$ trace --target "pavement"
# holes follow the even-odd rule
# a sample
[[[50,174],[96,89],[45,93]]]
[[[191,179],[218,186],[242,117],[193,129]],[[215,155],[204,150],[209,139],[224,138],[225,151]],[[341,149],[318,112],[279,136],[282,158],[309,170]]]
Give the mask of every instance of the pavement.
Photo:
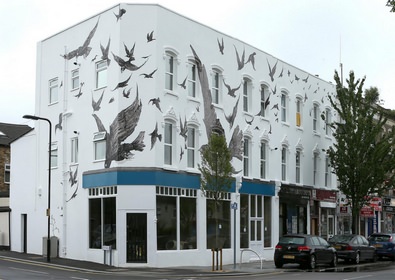
[[[51,258],[49,264],[46,258],[41,255],[28,254],[10,251],[0,251],[0,260],[4,260],[24,262],[34,265],[41,265],[45,263],[48,266],[71,269],[72,270],[94,272],[111,273],[134,276],[141,275],[151,276],[157,274],[163,277],[167,276],[169,277],[173,276],[184,277],[209,276],[211,277],[220,276],[245,275],[271,273],[281,273],[281,269],[276,269],[273,261],[261,261],[247,262],[242,264],[238,263],[234,267],[234,264],[227,265],[223,265],[222,270],[212,270],[212,267],[200,266],[154,268],[150,267],[134,267],[132,268],[116,267],[98,263],[62,258]]]

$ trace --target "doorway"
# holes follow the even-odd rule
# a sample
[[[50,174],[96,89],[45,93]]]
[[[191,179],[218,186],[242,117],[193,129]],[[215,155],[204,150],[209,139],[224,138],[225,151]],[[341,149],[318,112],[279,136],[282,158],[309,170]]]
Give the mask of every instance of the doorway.
[[[127,253],[126,259],[128,263],[147,263],[147,213],[127,213],[126,220],[126,236],[127,248],[126,255]]]
[[[23,253],[27,253],[27,214],[22,214],[21,217],[21,224],[22,242],[22,251]]]

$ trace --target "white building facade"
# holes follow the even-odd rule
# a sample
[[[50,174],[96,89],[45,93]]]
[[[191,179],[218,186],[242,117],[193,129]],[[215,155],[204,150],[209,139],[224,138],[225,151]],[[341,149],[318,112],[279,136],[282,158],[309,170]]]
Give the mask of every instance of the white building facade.
[[[326,96],[336,91],[333,85],[243,42],[184,17],[158,5],[120,4],[38,43],[35,115],[52,121],[50,233],[59,240],[57,256],[61,257],[105,263],[120,267],[135,266],[164,267],[168,266],[211,265],[213,247],[222,247],[223,263],[233,263],[235,253],[238,261],[242,249],[251,249],[262,258],[272,259],[277,240],[282,234],[294,232],[313,233],[328,236],[335,231],[336,179],[330,169],[325,150],[335,141],[326,122],[335,117]],[[11,204],[12,236],[11,251],[43,254],[43,238],[47,233],[48,163],[48,123],[37,120],[34,131],[13,143]],[[224,197],[220,209],[213,211],[213,201],[201,192],[198,165],[200,161],[199,147],[206,144],[214,126],[222,127],[233,156],[232,163],[236,176],[242,176],[242,187],[234,185]],[[256,257],[252,251],[247,251],[243,260]],[[215,231],[219,234],[215,244]]]

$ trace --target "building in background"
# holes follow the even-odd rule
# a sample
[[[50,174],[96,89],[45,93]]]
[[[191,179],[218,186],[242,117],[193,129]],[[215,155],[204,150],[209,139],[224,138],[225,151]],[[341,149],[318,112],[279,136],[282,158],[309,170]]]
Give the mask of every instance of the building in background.
[[[31,130],[30,126],[25,125],[21,125],[6,123],[0,123],[0,249],[10,250],[10,214],[11,210],[9,206],[10,183],[11,173],[11,142],[22,136]]]
[[[333,218],[335,207],[328,199],[336,188],[336,179],[329,168],[325,150],[334,142],[329,128],[323,120],[334,118],[327,95],[335,93],[334,85],[239,40],[173,12],[159,5],[137,4],[120,4],[39,42],[37,53],[36,115],[52,120],[51,167],[51,235],[58,237],[58,257],[109,263],[115,266],[150,266],[155,267],[201,265],[211,265],[213,244],[223,248],[223,263],[233,263],[234,253],[239,254],[241,249],[249,248],[263,258],[272,260],[275,245],[280,235],[293,232],[310,232],[312,227],[328,233],[336,224]],[[44,253],[42,240],[46,235],[46,223],[48,163],[48,123],[36,121],[34,131],[14,142],[12,160],[18,164],[13,182],[16,187],[11,196],[12,214],[12,250],[38,254]],[[206,144],[214,126],[222,127],[233,156],[232,162],[236,176],[242,176],[241,188],[235,185],[224,197],[220,209],[215,212],[212,199],[205,197],[200,189],[199,163],[201,147]],[[318,216],[311,221],[311,207]],[[244,258],[254,258],[256,254],[251,253]]]

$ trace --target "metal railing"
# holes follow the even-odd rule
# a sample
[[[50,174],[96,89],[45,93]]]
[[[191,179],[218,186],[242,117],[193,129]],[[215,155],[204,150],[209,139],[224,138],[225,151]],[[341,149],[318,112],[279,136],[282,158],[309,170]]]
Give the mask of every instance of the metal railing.
[[[242,257],[244,252],[248,251],[253,252],[257,257],[258,255],[258,257],[260,261],[261,267],[260,267],[262,271],[263,263],[262,263],[263,261],[260,255],[255,251],[251,249],[243,249],[241,250],[240,261],[240,269],[242,265]]]

